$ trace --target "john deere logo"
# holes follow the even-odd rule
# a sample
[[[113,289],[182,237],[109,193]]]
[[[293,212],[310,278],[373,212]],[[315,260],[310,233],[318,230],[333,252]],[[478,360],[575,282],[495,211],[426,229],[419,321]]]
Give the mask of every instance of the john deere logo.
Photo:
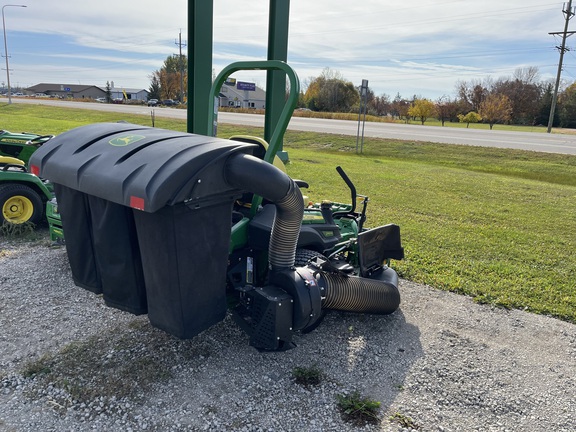
[[[146,138],[144,137],[146,136],[138,135],[127,135],[119,137],[110,140],[108,144],[115,146],[126,146],[134,143],[139,141]]]

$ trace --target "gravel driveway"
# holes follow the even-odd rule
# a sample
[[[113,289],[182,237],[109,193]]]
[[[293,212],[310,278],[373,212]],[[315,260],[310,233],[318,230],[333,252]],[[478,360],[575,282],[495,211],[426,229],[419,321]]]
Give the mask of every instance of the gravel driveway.
[[[10,243],[1,238],[0,257],[0,431],[343,431],[347,430],[384,431],[410,430],[427,431],[576,431],[576,338],[575,325],[543,316],[475,304],[468,298],[405,281],[401,282],[402,306],[390,317],[331,312],[315,332],[294,337],[298,348],[285,352],[263,354],[250,347],[246,336],[229,318],[189,341],[180,341],[150,326],[145,315],[138,317],[104,306],[102,298],[73,285],[64,248],[50,248],[46,240],[34,243]],[[354,425],[341,419],[335,396],[356,391],[382,403],[378,424]],[[293,381],[293,368],[314,366],[324,372],[320,385],[306,387]]]

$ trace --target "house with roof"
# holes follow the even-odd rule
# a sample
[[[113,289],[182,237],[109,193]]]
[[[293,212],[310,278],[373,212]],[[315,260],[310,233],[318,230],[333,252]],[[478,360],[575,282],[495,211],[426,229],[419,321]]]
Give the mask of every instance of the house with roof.
[[[262,89],[258,87],[253,83],[248,83],[229,79],[221,88],[219,94],[219,107],[251,108],[256,109],[265,109],[266,92]]]
[[[61,98],[88,99],[95,99],[101,97],[106,97],[106,91],[98,86],[90,85],[58,84],[46,83],[42,83],[26,88],[25,91],[27,95],[33,95],[37,93],[43,93],[49,96]]]
[[[113,87],[110,91],[112,100],[125,99],[130,100],[147,101],[149,92],[145,89],[131,88],[119,88]]]
[[[42,93],[52,97],[79,99],[89,99],[106,98],[106,88],[92,85],[57,84],[47,83],[41,83],[25,89],[27,95],[33,95],[38,93]],[[113,87],[111,90],[111,99],[123,99],[143,101],[148,101],[148,91],[144,89],[130,88],[117,88]]]

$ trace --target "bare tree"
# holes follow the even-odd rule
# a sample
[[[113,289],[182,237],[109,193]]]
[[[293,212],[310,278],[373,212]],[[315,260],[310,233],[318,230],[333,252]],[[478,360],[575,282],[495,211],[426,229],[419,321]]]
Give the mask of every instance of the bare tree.
[[[538,67],[532,66],[524,68],[517,68],[514,73],[513,78],[525,84],[538,84],[539,75],[539,71]]]
[[[470,110],[478,111],[481,103],[486,98],[489,93],[493,83],[491,78],[487,78],[483,82],[479,80],[474,80],[470,82],[462,81],[458,81],[456,87],[457,93],[460,99],[468,105]]]
[[[389,96],[387,94],[383,94],[380,96],[376,96],[370,101],[368,103],[369,112],[370,112],[378,116],[382,116],[388,114],[391,110],[391,104]]]
[[[438,118],[441,122],[442,126],[444,126],[446,120],[450,120],[454,106],[454,105],[450,97],[445,94],[437,99],[435,104],[436,108],[436,112],[438,116]]]

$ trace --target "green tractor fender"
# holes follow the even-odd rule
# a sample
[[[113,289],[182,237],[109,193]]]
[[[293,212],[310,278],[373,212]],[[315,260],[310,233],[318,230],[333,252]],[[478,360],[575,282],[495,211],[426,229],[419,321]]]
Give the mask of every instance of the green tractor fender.
[[[0,157],[0,224],[9,223],[19,224],[29,222],[36,224],[40,223],[43,219],[45,212],[46,202],[53,198],[53,192],[50,187],[34,174],[28,172],[23,161],[10,157]]]

